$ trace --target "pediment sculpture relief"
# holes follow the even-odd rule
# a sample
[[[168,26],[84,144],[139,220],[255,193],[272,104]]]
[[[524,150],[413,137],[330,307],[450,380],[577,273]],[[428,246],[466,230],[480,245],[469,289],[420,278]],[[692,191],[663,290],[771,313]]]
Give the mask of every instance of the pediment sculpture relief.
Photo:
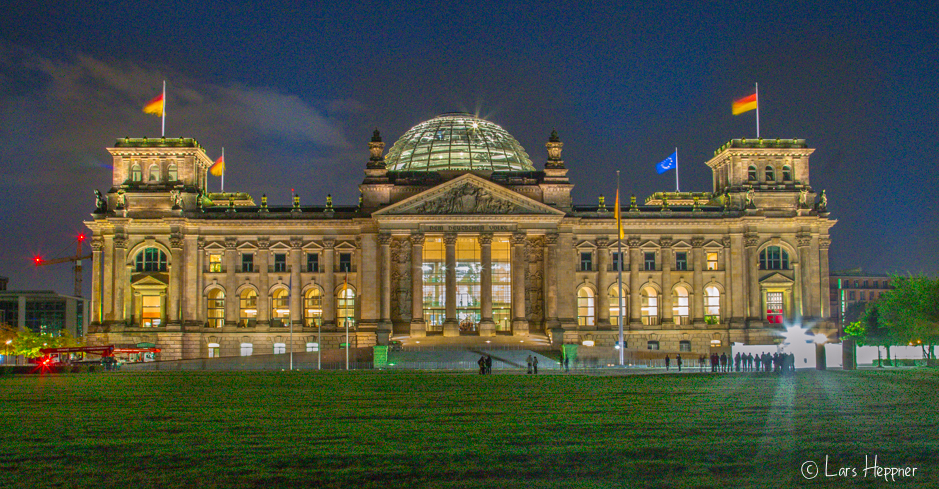
[[[524,214],[533,213],[532,209],[526,208],[509,201],[498,198],[490,191],[467,182],[451,189],[438,198],[424,202],[414,208],[415,212],[425,214]]]

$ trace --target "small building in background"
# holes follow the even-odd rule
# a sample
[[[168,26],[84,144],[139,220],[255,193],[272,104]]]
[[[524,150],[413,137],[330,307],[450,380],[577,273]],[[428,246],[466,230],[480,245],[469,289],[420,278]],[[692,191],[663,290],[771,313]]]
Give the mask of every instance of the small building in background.
[[[859,268],[847,270],[831,272],[829,281],[830,295],[830,307],[832,319],[835,323],[843,326],[842,319],[851,306],[856,303],[868,303],[876,301],[885,293],[892,288],[890,284],[891,277],[887,274],[865,273]]]
[[[64,295],[51,291],[6,291],[6,280],[2,280],[4,286],[0,294],[0,323],[20,328],[27,328],[38,333],[49,333],[59,335],[64,329],[76,337],[83,336],[87,330],[88,320],[87,313],[89,300],[78,297]]]

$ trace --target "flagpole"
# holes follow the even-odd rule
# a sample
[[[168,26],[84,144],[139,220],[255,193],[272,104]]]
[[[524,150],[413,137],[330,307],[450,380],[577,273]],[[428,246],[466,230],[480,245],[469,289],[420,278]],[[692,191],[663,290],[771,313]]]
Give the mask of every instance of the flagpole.
[[[617,169],[617,187],[616,212],[619,219],[617,219],[617,251],[619,256],[618,269],[618,305],[619,345],[619,362],[620,366],[624,366],[624,348],[625,350],[623,327],[623,303],[622,278],[622,271],[624,259],[622,252],[622,243],[621,204],[619,198],[619,176],[620,172]]]
[[[759,107],[760,107],[758,91],[758,83],[755,82],[755,87],[756,103],[757,101],[756,108],[756,125],[757,137],[759,140],[760,136],[759,113]]]
[[[225,168],[222,169],[221,182],[221,193],[224,194],[224,180]],[[224,146],[222,149],[222,160],[224,163]]]
[[[675,147],[675,151],[676,179],[676,193],[680,192],[679,184],[678,165],[678,160],[677,147]]]
[[[163,84],[163,104],[161,128],[161,137],[165,137],[165,119],[167,102],[166,99],[166,84],[164,79]]]

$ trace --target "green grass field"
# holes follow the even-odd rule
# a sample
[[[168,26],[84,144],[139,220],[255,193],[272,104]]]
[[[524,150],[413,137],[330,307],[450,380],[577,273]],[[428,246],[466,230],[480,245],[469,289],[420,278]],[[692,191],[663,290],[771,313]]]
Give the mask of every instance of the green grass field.
[[[790,377],[762,374],[481,376],[465,373],[332,372],[328,373],[113,373],[0,377],[0,487],[484,487],[488,488],[569,487],[939,487],[939,388],[939,371],[923,370],[800,372]],[[918,467],[914,477],[893,483],[864,472],[865,456],[878,455],[878,465]],[[823,464],[828,454],[830,473],[846,466],[856,467],[857,477],[826,477]],[[823,473],[806,481],[799,470],[811,459]]]

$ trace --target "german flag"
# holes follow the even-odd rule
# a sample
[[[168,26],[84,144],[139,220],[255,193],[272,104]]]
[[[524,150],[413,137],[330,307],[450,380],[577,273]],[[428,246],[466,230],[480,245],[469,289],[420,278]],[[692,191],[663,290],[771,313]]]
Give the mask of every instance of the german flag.
[[[211,174],[215,176],[220,176],[224,174],[225,168],[224,155],[220,156],[208,170]]]
[[[146,113],[155,115],[159,117],[163,117],[164,107],[164,94],[160,94],[160,95],[154,98],[146,104],[143,108],[143,112]]]
[[[757,94],[755,93],[748,96],[739,99],[733,102],[732,107],[732,115],[738,115],[742,113],[757,109],[758,103]]]

